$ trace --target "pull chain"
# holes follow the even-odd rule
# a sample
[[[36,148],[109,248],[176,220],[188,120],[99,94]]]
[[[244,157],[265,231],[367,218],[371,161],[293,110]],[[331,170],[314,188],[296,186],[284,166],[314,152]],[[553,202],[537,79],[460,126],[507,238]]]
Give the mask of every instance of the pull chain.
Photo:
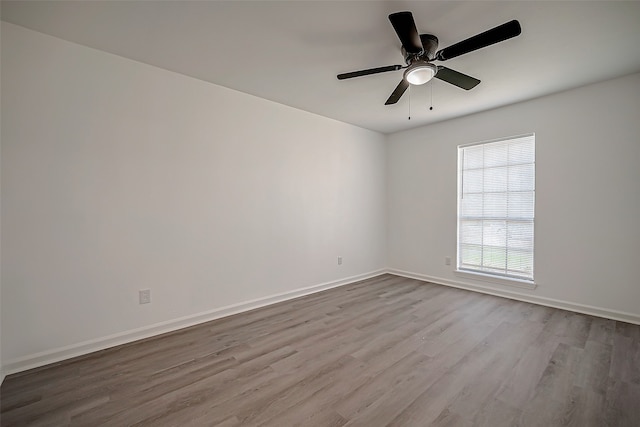
[[[409,91],[409,111],[408,120],[411,120],[411,98],[412,89],[411,91],[411,86],[410,84],[408,89]]]
[[[429,82],[430,86],[430,106],[429,110],[432,111],[433,109],[433,80],[432,80]]]

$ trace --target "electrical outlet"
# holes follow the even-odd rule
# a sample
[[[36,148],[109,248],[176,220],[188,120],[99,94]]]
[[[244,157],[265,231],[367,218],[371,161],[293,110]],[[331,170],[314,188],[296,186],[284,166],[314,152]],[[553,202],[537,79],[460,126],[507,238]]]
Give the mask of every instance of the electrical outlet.
[[[451,257],[445,257],[445,265],[451,265]]]
[[[144,290],[139,290],[139,304],[147,304],[151,302],[151,291],[150,289],[146,289]]]
[[[337,258],[337,263],[338,265],[342,265],[342,258],[343,257],[339,256]]]

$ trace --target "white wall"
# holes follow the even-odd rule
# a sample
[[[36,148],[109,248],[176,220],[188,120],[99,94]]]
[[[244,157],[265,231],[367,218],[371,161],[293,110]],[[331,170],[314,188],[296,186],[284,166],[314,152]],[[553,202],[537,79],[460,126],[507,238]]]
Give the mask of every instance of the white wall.
[[[640,73],[562,93],[393,135],[388,139],[388,266],[393,269],[445,283],[470,287],[479,284],[499,293],[514,292],[531,300],[574,308],[640,322],[640,224]],[[457,145],[522,134],[536,132],[536,225],[535,279],[539,287],[532,291],[464,279],[453,273],[454,265],[446,266],[443,258],[456,255],[456,189]]]
[[[385,140],[383,135],[24,29],[2,22],[2,360],[15,371],[81,350],[89,350],[106,338],[244,302],[374,273],[385,267],[386,245]],[[152,304],[138,305],[138,289],[152,289]],[[338,254],[345,260],[342,266],[337,265]]]

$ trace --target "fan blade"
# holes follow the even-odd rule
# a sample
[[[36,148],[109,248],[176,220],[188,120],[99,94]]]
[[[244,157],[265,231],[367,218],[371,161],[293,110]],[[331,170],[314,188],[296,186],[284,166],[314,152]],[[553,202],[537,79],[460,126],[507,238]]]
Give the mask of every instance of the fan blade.
[[[442,66],[438,66],[438,71],[434,77],[452,84],[468,91],[478,85],[481,81],[472,77],[454,70]]]
[[[389,15],[389,19],[399,38],[406,52],[413,54],[420,54],[424,50],[411,12],[406,11],[404,12],[399,12]]]
[[[520,23],[516,20],[511,21],[455,44],[438,51],[435,59],[443,61],[471,52],[511,38],[521,34],[521,28]]]
[[[391,71],[397,71],[403,67],[400,65],[391,65],[393,66],[388,66],[369,69],[364,70],[345,73],[337,75],[338,80],[342,80],[362,76],[386,72]]]
[[[404,79],[403,78],[390,96],[385,103],[385,105],[388,105],[397,103],[398,101],[409,86],[409,83]]]

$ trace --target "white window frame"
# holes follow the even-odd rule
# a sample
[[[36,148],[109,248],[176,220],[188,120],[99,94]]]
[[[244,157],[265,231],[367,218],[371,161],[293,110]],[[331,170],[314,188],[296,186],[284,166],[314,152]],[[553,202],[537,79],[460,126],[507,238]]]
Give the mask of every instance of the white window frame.
[[[458,147],[458,183],[457,206],[457,229],[456,248],[457,252],[456,261],[456,274],[462,277],[468,278],[500,284],[513,285],[524,288],[533,289],[536,287],[534,280],[535,242],[535,143],[535,133],[520,135],[460,145]],[[464,149],[473,146],[484,145],[519,139],[523,138],[533,138],[534,142],[533,177],[533,216],[530,220],[531,222],[533,237],[531,258],[532,256],[532,269],[530,277],[516,274],[510,274],[507,267],[504,273],[471,268],[467,266],[462,267],[461,250],[461,235],[460,231],[462,219],[461,213],[463,188],[463,154]],[[507,214],[504,218],[500,217],[492,218],[509,222],[510,220]]]

